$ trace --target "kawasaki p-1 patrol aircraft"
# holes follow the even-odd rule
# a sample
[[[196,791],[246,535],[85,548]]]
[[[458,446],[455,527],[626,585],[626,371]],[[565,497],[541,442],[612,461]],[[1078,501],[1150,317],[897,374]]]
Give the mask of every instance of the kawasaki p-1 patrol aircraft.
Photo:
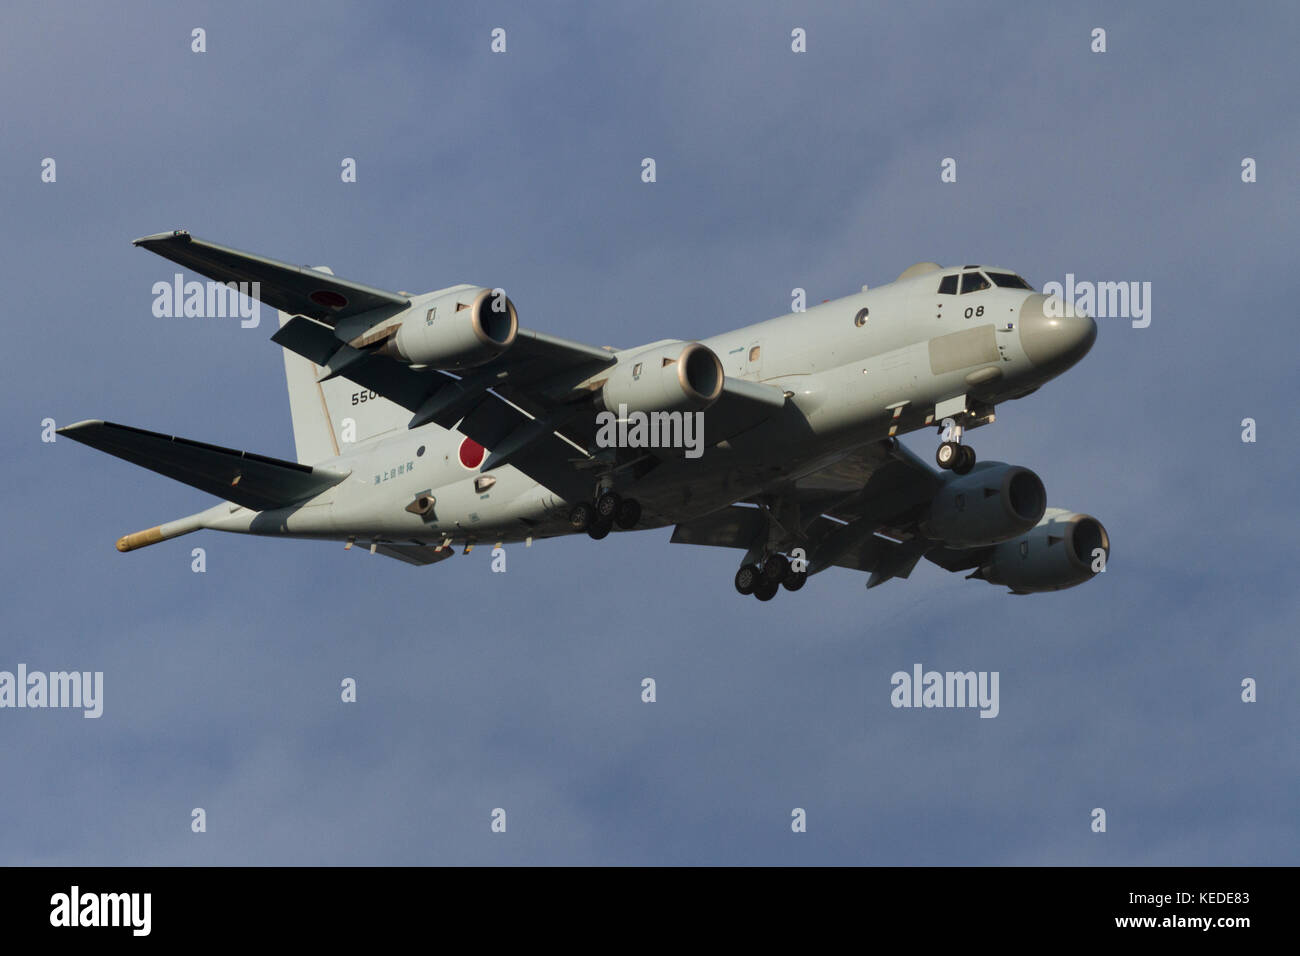
[[[515,305],[502,290],[463,284],[419,295],[389,292],[337,277],[324,267],[299,267],[217,245],[178,231],[139,239],[134,243],[220,283],[253,283],[254,297],[280,312],[274,341],[283,347],[297,462],[237,451],[100,420],[60,428],[61,434],[214,495],[221,504],[118,540],[124,552],[201,529],[343,542],[413,564],[432,564],[479,543],[500,543],[673,525],[672,542],[730,547],[743,552],[734,586],[765,601],[833,565],[867,572],[869,587],[910,573],[921,557],[1021,594],[1069,588],[1103,571],[1110,544],[1104,527],[1091,516],[1049,507],[1038,475],[1022,466],[977,460],[964,431],[992,422],[996,404],[1028,395],[1084,357],[1097,335],[1093,319],[1041,293],[1010,269],[917,263],[888,284],[700,341],[666,340],[624,349],[597,348],[520,327]],[[936,471],[899,444],[896,436],[925,428],[942,430]]]

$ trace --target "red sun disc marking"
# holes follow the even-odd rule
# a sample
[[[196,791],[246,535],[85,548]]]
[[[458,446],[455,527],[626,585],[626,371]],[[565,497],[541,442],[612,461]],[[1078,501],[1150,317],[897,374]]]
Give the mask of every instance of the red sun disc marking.
[[[319,290],[312,292],[309,296],[310,300],[319,305],[336,310],[345,307],[348,303],[348,299],[344,296],[331,290]]]
[[[462,442],[459,449],[459,459],[462,465],[468,469],[477,469],[483,462],[485,455],[485,448],[470,438],[465,438]]]

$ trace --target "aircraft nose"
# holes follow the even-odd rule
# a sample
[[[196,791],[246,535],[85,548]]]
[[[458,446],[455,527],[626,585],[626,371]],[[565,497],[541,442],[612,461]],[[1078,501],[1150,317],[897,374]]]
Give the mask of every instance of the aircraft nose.
[[[1093,319],[1080,310],[1053,296],[1034,294],[1025,300],[1020,311],[1019,324],[1019,338],[1026,355],[1035,366],[1069,367],[1077,362],[1090,350],[1097,336],[1097,325]]]

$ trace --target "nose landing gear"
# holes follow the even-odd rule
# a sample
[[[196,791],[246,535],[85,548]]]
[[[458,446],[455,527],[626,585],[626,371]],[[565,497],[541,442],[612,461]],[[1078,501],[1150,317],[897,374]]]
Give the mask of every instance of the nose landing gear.
[[[951,418],[945,418],[941,430],[942,442],[936,451],[936,462],[941,469],[951,470],[960,475],[968,473],[977,461],[974,449],[961,443],[963,428]]]

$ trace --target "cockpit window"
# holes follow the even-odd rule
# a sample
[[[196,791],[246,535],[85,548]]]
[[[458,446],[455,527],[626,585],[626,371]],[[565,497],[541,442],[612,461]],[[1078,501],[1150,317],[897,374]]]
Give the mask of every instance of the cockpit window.
[[[1023,278],[1015,274],[995,272],[989,272],[988,275],[998,287],[1031,290],[1033,288]]]
[[[961,294],[965,294],[983,290],[991,287],[989,282],[980,272],[967,272],[962,274],[961,279]]]
[[[957,294],[957,282],[958,278],[957,274],[951,274],[943,277],[940,283],[938,290],[939,294]]]

